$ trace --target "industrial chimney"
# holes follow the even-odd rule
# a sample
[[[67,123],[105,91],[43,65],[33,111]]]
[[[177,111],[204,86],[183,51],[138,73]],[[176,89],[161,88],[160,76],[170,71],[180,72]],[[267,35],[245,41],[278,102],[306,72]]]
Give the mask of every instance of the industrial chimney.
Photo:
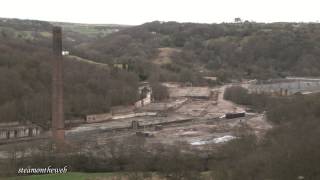
[[[53,52],[52,73],[52,133],[53,137],[57,144],[58,143],[63,143],[65,134],[64,133],[64,118],[63,97],[63,78],[62,57],[62,32],[61,27],[53,27]]]

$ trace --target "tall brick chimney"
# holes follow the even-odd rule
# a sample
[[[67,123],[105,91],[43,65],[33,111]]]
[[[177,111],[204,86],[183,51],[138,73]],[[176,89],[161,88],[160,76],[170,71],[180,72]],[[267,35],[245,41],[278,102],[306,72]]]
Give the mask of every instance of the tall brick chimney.
[[[52,73],[52,133],[53,137],[57,144],[58,143],[63,143],[65,134],[64,131],[64,118],[63,97],[63,77],[62,56],[62,31],[61,27],[53,27],[53,52]]]

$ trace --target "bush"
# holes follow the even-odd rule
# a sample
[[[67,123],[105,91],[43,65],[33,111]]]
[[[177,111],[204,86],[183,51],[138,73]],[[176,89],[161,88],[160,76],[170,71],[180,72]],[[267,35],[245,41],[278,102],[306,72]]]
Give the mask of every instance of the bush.
[[[153,100],[157,101],[163,100],[169,98],[169,93],[167,87],[166,87],[161,84],[157,82],[156,83],[152,83],[151,85],[152,89],[152,99],[155,99]]]
[[[250,100],[249,93],[248,95],[248,90],[242,87],[238,86],[232,86],[227,88],[226,87],[224,94],[224,98],[225,100],[229,100],[234,102],[238,104],[245,105],[250,105],[253,103]]]

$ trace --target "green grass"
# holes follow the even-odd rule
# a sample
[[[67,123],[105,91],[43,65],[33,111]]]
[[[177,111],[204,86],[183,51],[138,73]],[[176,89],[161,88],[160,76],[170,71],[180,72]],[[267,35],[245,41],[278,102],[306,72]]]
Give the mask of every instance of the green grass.
[[[41,36],[48,38],[51,38],[52,36],[53,35],[49,32],[43,31],[44,32],[40,32]]]
[[[97,67],[107,68],[109,67],[108,64],[101,63],[97,62],[87,59],[82,58],[77,56],[71,55],[68,56],[70,60],[75,60],[79,62],[83,62],[84,63],[99,66]]]
[[[70,173],[60,174],[55,174],[39,175],[23,176],[7,178],[9,180],[83,180],[94,179],[99,177],[103,178],[104,177],[110,177],[116,174],[112,173],[88,173],[72,172],[68,172]]]

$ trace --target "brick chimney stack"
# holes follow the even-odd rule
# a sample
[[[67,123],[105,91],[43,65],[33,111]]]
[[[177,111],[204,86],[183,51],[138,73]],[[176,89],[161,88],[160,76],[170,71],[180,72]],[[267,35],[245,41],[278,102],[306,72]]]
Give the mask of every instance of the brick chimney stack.
[[[53,52],[52,73],[52,133],[54,140],[58,143],[63,143],[65,134],[64,131],[64,118],[63,97],[63,78],[62,45],[62,31],[61,27],[53,27]]]

